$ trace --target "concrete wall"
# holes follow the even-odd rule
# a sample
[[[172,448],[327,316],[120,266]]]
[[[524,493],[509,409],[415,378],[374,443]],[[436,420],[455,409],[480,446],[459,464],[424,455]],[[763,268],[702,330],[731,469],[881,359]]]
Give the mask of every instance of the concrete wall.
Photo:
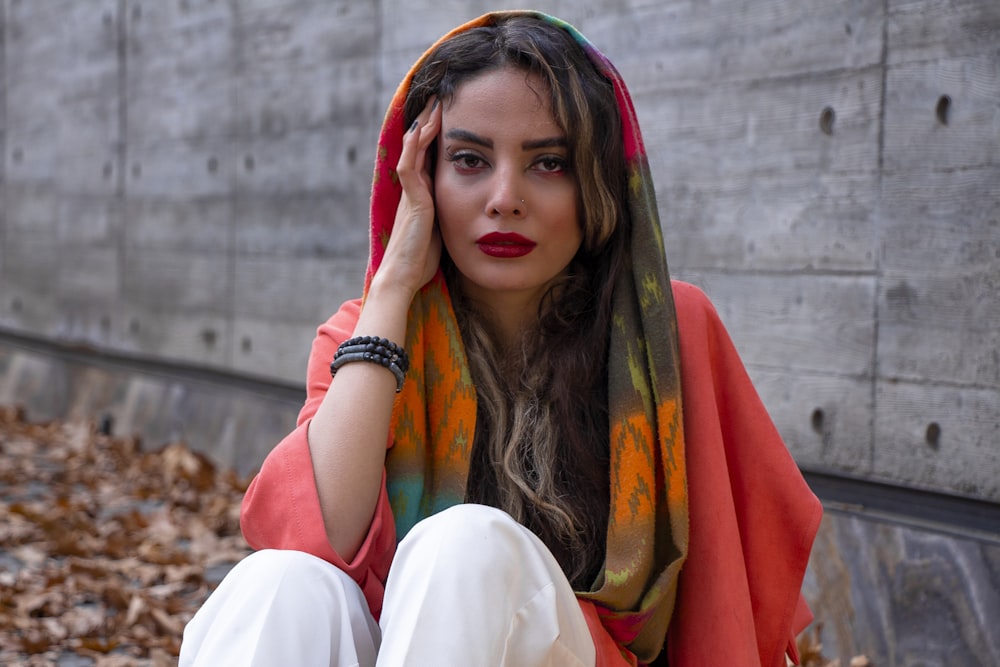
[[[278,378],[300,378],[314,325],[356,289],[366,250],[366,205],[377,116],[375,7],[367,2],[265,3],[46,0],[41,2],[6,2],[4,78],[5,136],[2,325],[14,330],[126,352]]]
[[[540,8],[572,21],[615,61],[632,87],[657,183],[669,259],[675,275],[703,286],[715,301],[789,445],[802,466],[1000,502],[1000,131],[1000,5],[993,0],[688,1],[562,1],[538,2]],[[5,0],[2,5],[0,330],[123,354],[300,384],[314,326],[360,288],[367,244],[367,201],[376,134],[385,105],[403,72],[428,43],[455,24],[493,7],[522,3],[304,0]]]
[[[703,287],[715,301],[793,454],[805,469],[982,500],[977,528],[916,519],[941,500],[930,494],[903,512],[878,512],[860,495],[825,499],[827,511],[803,588],[823,628],[824,652],[843,661],[864,652],[878,665],[998,664],[1000,527],[990,529],[1000,500],[1000,17],[997,0],[720,0],[714,3],[671,0],[553,0],[536,6],[573,22],[613,59],[631,86],[651,156],[672,272]],[[318,322],[360,289],[367,244],[367,198],[377,129],[391,92],[414,58],[444,31],[489,9],[522,3],[440,0],[0,0],[0,404],[24,403],[30,418],[109,416],[115,433],[137,432],[153,447],[181,438],[246,474],[295,420],[309,343]]]

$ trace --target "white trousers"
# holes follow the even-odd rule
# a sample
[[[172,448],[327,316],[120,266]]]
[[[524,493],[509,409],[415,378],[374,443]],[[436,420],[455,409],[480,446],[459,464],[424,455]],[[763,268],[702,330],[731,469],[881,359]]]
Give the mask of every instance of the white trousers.
[[[450,508],[417,524],[399,545],[389,573],[380,623],[374,621],[359,586],[337,567],[303,552],[264,550],[248,556],[233,569],[185,628],[179,664],[183,666],[291,666],[352,667],[356,666],[473,667],[592,667],[596,661],[594,645],[585,619],[569,583],[553,556],[538,538],[503,512],[486,506],[465,504]]]

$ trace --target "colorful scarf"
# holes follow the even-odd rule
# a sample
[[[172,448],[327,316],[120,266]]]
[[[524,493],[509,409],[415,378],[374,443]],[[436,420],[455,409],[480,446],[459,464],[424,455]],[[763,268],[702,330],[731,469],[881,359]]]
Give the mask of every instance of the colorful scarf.
[[[620,276],[615,292],[609,364],[610,458],[610,508],[605,569],[592,590],[577,594],[595,603],[605,626],[614,638],[644,662],[650,662],[662,649],[675,602],[679,573],[688,549],[688,512],[676,318],[650,172],[633,105],[621,77],[610,62],[568,23],[537,12],[503,12],[487,14],[458,28],[442,38],[516,14],[532,16],[570,32],[599,69],[614,85],[623,123],[623,135],[629,179],[628,206],[632,222],[631,273]],[[406,348],[412,361],[407,381],[395,407],[391,429],[393,444],[387,458],[387,486],[400,540],[417,521],[464,500],[476,419],[476,395],[448,291],[441,271],[415,296],[409,314]],[[427,57],[425,53],[400,84],[384,119],[375,168],[371,209],[371,252],[366,278],[366,290],[382,258],[402,191],[394,170],[402,149],[404,103],[413,74]]]

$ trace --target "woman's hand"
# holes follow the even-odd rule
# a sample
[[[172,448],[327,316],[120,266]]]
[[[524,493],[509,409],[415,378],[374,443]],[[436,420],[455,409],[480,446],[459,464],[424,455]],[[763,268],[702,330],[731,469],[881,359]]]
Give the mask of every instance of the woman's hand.
[[[427,159],[428,148],[437,136],[440,128],[441,107],[433,97],[404,136],[402,152],[397,167],[397,174],[403,190],[396,214],[393,228],[380,266],[373,280],[408,290],[410,297],[432,278],[439,265],[441,253],[440,233],[436,226],[431,171],[434,167]]]

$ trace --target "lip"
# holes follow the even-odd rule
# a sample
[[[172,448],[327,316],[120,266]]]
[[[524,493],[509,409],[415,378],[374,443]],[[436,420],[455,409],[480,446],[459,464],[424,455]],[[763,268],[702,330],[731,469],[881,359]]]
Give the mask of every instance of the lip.
[[[498,258],[513,258],[522,257],[530,253],[537,246],[535,242],[519,234],[510,232],[492,232],[479,238],[476,242],[480,250],[488,256]]]

